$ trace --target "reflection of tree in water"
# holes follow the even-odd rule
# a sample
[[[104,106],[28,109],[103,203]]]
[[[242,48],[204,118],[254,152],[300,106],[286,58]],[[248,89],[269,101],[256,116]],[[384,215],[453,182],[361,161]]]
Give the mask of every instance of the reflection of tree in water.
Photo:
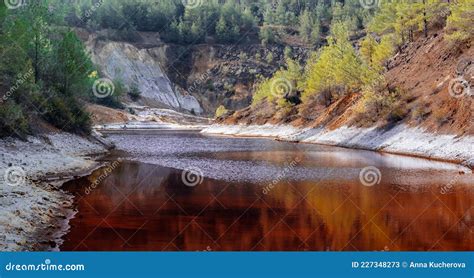
[[[458,221],[466,219],[466,215],[473,214],[469,210],[472,205],[472,193],[468,194],[461,189],[449,195],[441,195],[437,189],[419,194],[404,192],[397,193],[397,189],[386,187],[381,190],[377,188],[368,188],[356,184],[336,189],[336,185],[318,185],[307,198],[307,202],[298,207],[299,223],[292,228],[296,230],[301,230],[300,237],[305,239],[309,237],[307,242],[308,249],[327,250],[383,250],[387,247],[391,250],[427,250],[431,248],[435,250],[472,250],[474,246],[472,235],[468,229],[474,227],[472,221]],[[285,206],[290,207],[295,205],[293,198],[289,197],[288,187],[278,187],[272,196],[280,202],[285,202]],[[305,228],[310,226],[319,231],[312,234]],[[311,188],[312,184],[299,184],[299,187]]]
[[[267,184],[243,183],[232,183],[204,178],[203,182],[194,187],[184,185],[181,171],[152,165],[124,162],[93,191],[82,200],[78,198],[79,214],[72,222],[71,240],[65,244],[70,247],[79,242],[116,207],[119,206],[108,218],[108,224],[102,223],[97,231],[88,238],[85,250],[113,250],[122,248],[133,250],[203,250],[210,246],[212,250],[429,250],[474,250],[473,236],[470,231],[474,226],[471,209],[473,192],[462,186],[454,187],[450,194],[441,194],[438,186],[427,186],[419,191],[400,191],[398,185],[384,184],[368,187],[358,183],[345,181],[297,182],[279,181],[266,195],[261,191]],[[66,188],[78,190],[102,174],[98,171],[88,178],[70,183]],[[123,241],[114,231],[128,235],[136,234],[130,242],[131,246],[121,247]],[[129,199],[123,202],[124,194]]]

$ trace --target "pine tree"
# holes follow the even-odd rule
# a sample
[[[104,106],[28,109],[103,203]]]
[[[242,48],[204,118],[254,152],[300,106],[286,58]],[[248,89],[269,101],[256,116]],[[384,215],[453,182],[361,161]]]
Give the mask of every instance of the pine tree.
[[[92,62],[85,50],[85,47],[80,39],[76,35],[74,32],[70,31],[64,35],[57,48],[57,54],[58,58],[57,68],[54,69],[55,73],[54,78],[59,86],[61,87],[64,94],[71,96],[75,93],[89,92],[91,87],[87,76],[92,72],[93,68]]]
[[[222,15],[216,25],[216,35],[218,40],[222,42],[225,42],[229,40],[229,31],[226,22],[225,18]]]
[[[450,4],[451,11],[451,15],[447,18],[447,28],[449,33],[448,38],[454,41],[467,41],[474,37],[474,0],[458,0],[457,3]]]

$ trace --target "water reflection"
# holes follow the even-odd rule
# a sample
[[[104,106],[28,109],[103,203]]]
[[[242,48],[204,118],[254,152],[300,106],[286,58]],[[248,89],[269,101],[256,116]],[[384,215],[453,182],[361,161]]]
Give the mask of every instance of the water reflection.
[[[66,250],[282,250],[474,250],[473,231],[474,227],[472,175],[461,175],[456,172],[445,172],[426,170],[410,170],[400,177],[400,172],[387,167],[382,170],[384,178],[381,184],[371,187],[362,186],[356,176],[345,176],[341,169],[354,167],[354,161],[350,159],[339,168],[324,165],[330,170],[310,180],[282,179],[264,193],[271,181],[261,182],[231,182],[206,178],[196,187],[187,187],[181,179],[181,171],[145,163],[124,161],[96,188],[87,195],[83,190],[104,173],[99,170],[89,177],[70,182],[65,187],[76,195],[78,214],[71,222],[72,227],[61,249]],[[261,158],[263,153],[251,154],[235,152],[202,155],[214,159],[243,160]],[[278,157],[269,154],[264,159],[277,164],[295,157],[295,153],[280,152]],[[448,194],[441,194],[440,189],[445,183],[440,181],[450,180],[459,175]],[[308,153],[298,153],[303,156],[302,165],[310,169],[316,162],[307,157]],[[418,181],[422,181],[424,186],[419,186]]]

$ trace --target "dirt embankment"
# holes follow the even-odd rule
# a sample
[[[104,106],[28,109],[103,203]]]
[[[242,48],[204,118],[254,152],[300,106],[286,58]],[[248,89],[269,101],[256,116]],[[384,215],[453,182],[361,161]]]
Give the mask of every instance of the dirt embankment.
[[[130,114],[123,110],[119,110],[95,104],[87,104],[86,107],[87,112],[90,113],[93,125],[107,124],[112,123],[124,123],[128,121],[132,120],[136,117]]]
[[[390,63],[390,69],[385,75],[389,83],[404,90],[412,101],[407,106],[412,113],[406,122],[411,126],[422,126],[433,132],[437,132],[464,135],[463,134],[474,135],[474,100],[471,88],[471,95],[465,90],[462,95],[454,96],[457,84],[456,79],[461,76],[470,83],[470,87],[474,89],[472,76],[474,68],[474,49],[470,42],[463,44],[458,44],[445,40],[443,32],[439,31],[431,34],[428,38],[422,37],[403,48],[402,52],[396,55]]]
[[[414,42],[406,45],[390,60],[389,69],[385,74],[388,88],[395,88],[401,92],[400,105],[403,109],[402,117],[394,121],[388,119],[387,115],[373,114],[369,111],[362,115],[356,108],[361,100],[361,92],[349,92],[344,96],[326,103],[320,100],[322,96],[314,97],[306,103],[294,106],[290,109],[286,108],[281,109],[272,104],[264,102],[238,111],[227,117],[219,119],[219,123],[226,124],[277,124],[289,124],[296,127],[323,127],[333,130],[344,126],[365,127],[387,127],[403,124],[409,127],[424,128],[427,132],[458,135],[474,135],[474,106],[472,74],[474,66],[474,50],[470,43],[459,44],[455,45],[445,39],[441,30],[430,34],[428,38],[420,37]],[[470,83],[472,93],[465,91],[460,95],[456,95],[457,81],[461,77]]]

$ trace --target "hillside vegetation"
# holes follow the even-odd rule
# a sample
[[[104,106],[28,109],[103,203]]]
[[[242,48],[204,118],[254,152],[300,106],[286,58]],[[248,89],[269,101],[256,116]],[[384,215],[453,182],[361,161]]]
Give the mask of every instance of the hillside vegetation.
[[[65,4],[57,1],[42,1],[26,1],[21,5],[7,7],[5,3],[0,3],[0,137],[9,136],[22,137],[33,132],[39,122],[48,123],[54,127],[66,131],[84,134],[90,132],[90,116],[84,109],[84,101],[110,104],[117,103],[120,92],[120,87],[115,88],[114,96],[103,97],[93,93],[110,90],[110,84],[101,84],[97,71],[83,45],[71,28],[64,26]]]
[[[359,0],[334,1],[328,0],[203,0],[192,1],[172,0],[132,0],[112,1],[78,0],[74,10],[69,13],[68,23],[75,26],[96,30],[107,28],[116,30],[117,37],[132,39],[137,35],[136,31],[159,32],[164,41],[185,44],[197,44],[205,42],[208,37],[213,37],[218,43],[227,43],[244,42],[250,39],[256,31],[263,43],[281,43],[290,33],[297,33],[302,43],[317,44],[322,40],[321,34],[326,31],[332,20],[343,20],[349,22],[353,31],[362,30],[373,11],[361,7]]]
[[[0,90],[1,96],[0,117],[0,136],[16,136],[21,137],[34,132],[38,122],[46,122],[59,129],[79,133],[88,133],[90,129],[90,116],[83,108],[86,101],[121,109],[121,97],[127,94],[132,98],[138,99],[141,93],[123,85],[121,80],[105,81],[101,79],[103,75],[92,62],[81,41],[77,38],[73,28],[82,27],[92,32],[107,29],[111,30],[115,39],[133,42],[143,32],[157,32],[165,42],[186,45],[203,43],[209,40],[224,44],[243,43],[256,41],[265,44],[283,44],[290,39],[307,46],[317,47],[323,40],[332,19],[339,19],[352,22],[353,30],[362,30],[371,12],[363,9],[354,1],[339,2],[310,0],[302,1],[287,0],[277,1],[194,1],[168,0],[132,0],[114,1],[92,0],[63,1],[58,0],[27,0],[12,4],[0,3],[0,55],[2,59],[0,66]],[[263,58],[269,63],[273,62],[269,54]]]
[[[458,133],[469,132],[472,110],[468,92],[472,84],[468,72],[473,65],[471,45],[473,36],[474,1],[468,0],[449,3],[445,1],[411,1],[410,3],[400,1],[384,2],[376,11],[367,26],[368,35],[356,41],[350,41],[350,24],[346,21],[332,21],[330,32],[326,45],[315,51],[305,65],[298,65],[295,61],[289,60],[286,67],[279,71],[272,77],[261,82],[254,95],[252,107],[236,113],[229,121],[266,122],[292,122],[298,119],[295,123],[327,124],[332,121],[337,125],[344,123],[368,126],[375,124],[390,124],[405,120],[417,124],[430,117],[433,128],[442,129],[444,125],[455,121],[464,123],[455,125],[452,131]],[[458,76],[451,76],[450,80],[441,80],[451,73],[465,60],[464,71],[460,73],[462,80],[458,87],[452,81]],[[408,75],[396,68],[403,66],[403,70],[409,66],[423,71],[413,71]],[[444,86],[444,94],[427,99],[423,97],[441,92]],[[424,92],[414,90],[421,83],[425,83]],[[439,88],[432,88],[434,83],[441,83]],[[405,86],[407,82],[415,83],[412,87]],[[453,90],[461,90],[455,96]],[[433,58],[431,53],[441,55]],[[423,76],[425,72],[433,78]],[[444,101],[435,102],[434,98]],[[439,78],[439,73],[446,74]]]
[[[371,5],[359,0],[332,1],[328,0],[231,0],[193,1],[169,0],[126,0],[120,1],[86,0],[69,1],[53,0],[28,0],[15,7],[0,4],[0,128],[0,136],[24,136],[35,131],[39,121],[63,130],[84,134],[90,131],[90,114],[84,110],[85,103],[95,103],[121,109],[123,99],[140,100],[142,93],[136,84],[123,84],[123,80],[104,80],[100,65],[94,65],[82,42],[76,34],[81,27],[98,36],[107,28],[108,39],[129,42],[150,40],[153,36],[143,38],[144,34],[158,34],[158,39],[178,50],[166,66],[172,81],[195,96],[208,111],[222,118],[229,117],[230,121],[288,122],[320,124],[329,122],[320,115],[346,115],[343,121],[360,125],[387,124],[403,121],[424,122],[428,119],[434,128],[461,122],[457,128],[465,131],[470,120],[471,98],[447,98],[436,95],[437,101],[423,99],[428,94],[436,94],[443,89],[433,88],[433,83],[440,83],[447,91],[448,83],[461,92],[473,85],[463,72],[472,67],[473,0],[446,1],[442,0],[382,1],[380,5]],[[451,73],[458,63],[464,65],[463,71],[445,80],[446,75]],[[427,53],[437,53],[424,64],[420,47]],[[437,79],[417,79],[415,75],[423,73],[434,75]],[[251,98],[252,106],[231,116],[233,111],[248,104]],[[234,45],[247,46],[235,53]],[[459,76],[460,86],[450,83]],[[202,59],[195,55],[204,48]],[[412,70],[408,76],[403,69]]]

